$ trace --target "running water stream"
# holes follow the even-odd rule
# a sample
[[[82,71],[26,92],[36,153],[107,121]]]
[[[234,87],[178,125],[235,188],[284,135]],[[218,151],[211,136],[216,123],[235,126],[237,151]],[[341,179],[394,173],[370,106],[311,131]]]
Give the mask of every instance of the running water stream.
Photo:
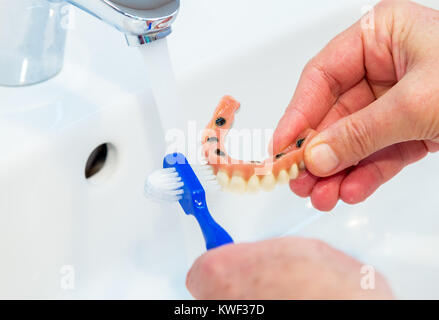
[[[176,139],[177,130],[181,130],[184,133],[186,121],[182,109],[178,94],[175,76],[170,57],[167,43],[167,39],[161,39],[140,47],[140,51],[146,66],[146,71],[150,80],[150,84],[155,100],[158,113],[161,120],[162,127],[166,138],[168,134],[167,145],[167,153],[174,152],[185,152],[184,143],[184,136],[179,136],[180,139]]]

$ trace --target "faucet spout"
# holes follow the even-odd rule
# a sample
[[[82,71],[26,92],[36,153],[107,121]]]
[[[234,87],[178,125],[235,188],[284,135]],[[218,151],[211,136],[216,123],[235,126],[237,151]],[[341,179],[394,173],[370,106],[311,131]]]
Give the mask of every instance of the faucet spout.
[[[124,34],[129,46],[140,46],[165,37],[171,33],[171,26],[178,13],[181,0],[22,0],[18,1],[0,0],[0,43],[7,45],[0,52],[0,86],[22,86],[34,84],[48,80],[60,72],[63,64],[65,43],[67,28],[63,22],[68,12],[69,4],[76,6],[117,29]]]
[[[113,26],[120,31],[125,34],[128,45],[133,46],[140,46],[165,37],[171,33],[171,25],[174,21],[178,13],[180,2],[179,0],[82,0],[66,0],[71,4],[89,13],[103,21]]]

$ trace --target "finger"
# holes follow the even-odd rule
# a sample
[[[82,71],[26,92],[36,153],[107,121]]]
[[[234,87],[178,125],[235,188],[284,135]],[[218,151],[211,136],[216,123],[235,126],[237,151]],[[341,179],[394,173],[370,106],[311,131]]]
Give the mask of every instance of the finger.
[[[322,178],[317,182],[313,188],[311,196],[311,200],[313,205],[316,209],[324,212],[328,212],[334,209],[338,202],[339,198],[340,187],[344,179],[347,175],[347,171],[343,171],[333,176],[326,178]]]
[[[357,23],[335,38],[313,59],[308,63],[303,72],[295,93],[290,104],[278,125],[273,137],[272,149],[276,154],[284,149],[304,130],[309,127],[315,128],[321,121],[340,96],[361,81],[365,77],[363,50],[363,45],[361,37],[361,28],[360,23]]]
[[[334,281],[333,276],[340,273],[332,270],[351,266],[357,262],[338,251],[319,241],[299,238],[288,237],[268,240],[256,243],[239,244],[226,246],[207,252],[196,261],[188,274],[186,283],[188,289],[196,299],[237,299],[241,300],[248,299],[256,300],[265,299],[291,299],[317,298],[323,296],[319,287],[326,287]],[[315,277],[322,268],[322,262],[328,262],[325,266],[326,276],[321,277],[321,281],[330,280],[323,286],[320,281],[316,281]]]
[[[221,285],[222,278],[227,278],[227,273],[235,271],[234,265],[230,265],[229,268],[224,265],[224,261],[230,259],[230,262],[235,263],[240,256],[235,253],[243,246],[247,246],[242,244],[237,245],[229,245],[208,251],[196,260],[187,275],[186,282],[187,288],[194,298],[199,299],[212,299],[219,298],[219,295],[228,293],[224,292],[219,292],[217,291]]]
[[[366,80],[363,81],[341,96],[337,102],[318,126],[317,130],[322,130],[342,118],[366,106],[375,100],[375,97]],[[290,189],[297,195],[305,198],[310,196],[313,192],[314,187],[319,179],[315,176],[308,172],[300,174],[299,178],[290,182]],[[322,197],[327,199],[321,199],[320,195],[323,190],[316,192],[312,199],[317,209],[324,211],[328,211],[332,209],[331,206],[336,206],[336,201],[334,204],[334,196]],[[322,190],[323,188],[324,190],[325,182],[320,184]],[[327,201],[330,197],[331,201]],[[330,181],[332,185],[334,182]],[[337,201],[338,199],[338,192],[337,194]]]
[[[394,145],[384,149],[363,161],[355,168],[348,175],[343,181],[340,188],[340,199],[349,204],[356,204],[364,201],[369,197],[383,184],[388,181],[401,171],[406,166],[420,160],[425,157],[428,153],[424,143],[420,141],[412,141]]]
[[[196,260],[188,274],[186,282],[187,288],[196,299],[245,299],[250,297],[255,298],[270,297],[271,293],[267,286],[272,285],[273,291],[277,288],[273,283],[282,278],[282,276],[276,262],[271,257],[276,255],[277,251],[281,255],[284,239],[277,239],[254,243],[230,245],[209,251]],[[258,290],[262,287],[265,290]],[[270,271],[270,267],[274,269]]]
[[[354,87],[342,95],[330,110],[321,123],[317,126],[317,131],[321,132],[339,120],[356,112],[366,107],[372,103],[376,100],[375,96],[367,81],[364,79]]]
[[[368,106],[348,116],[341,119],[316,136],[307,146],[305,152],[305,162],[309,171],[315,175],[323,177],[332,175],[356,164],[379,150],[394,144],[415,139],[417,129],[414,124],[418,123],[410,114],[410,106],[405,97],[406,87],[412,83],[409,76],[396,85],[385,95]]]
[[[346,93],[342,95],[317,128],[318,131],[322,130],[342,118],[360,109],[365,107],[375,100],[375,97],[366,80],[364,80]],[[308,172],[309,173],[301,175],[298,180],[292,180],[290,183],[290,189],[300,197],[308,197],[310,196],[315,185],[319,179]],[[324,207],[320,205],[319,196],[315,196],[314,201],[318,202],[317,205],[321,210],[326,211],[323,209],[331,206],[325,203]]]
[[[305,198],[309,197],[311,194],[315,184],[316,184],[319,178],[314,176],[310,173],[307,171],[303,171],[297,179],[293,180],[290,181],[290,187],[291,191],[300,197]]]
[[[322,131],[340,119],[353,113],[367,106],[375,100],[375,96],[367,81],[364,79],[354,87],[341,96],[319,125],[317,130]],[[328,212],[334,209],[338,202],[341,183],[348,174],[348,171],[343,171],[338,174],[325,178],[318,179],[313,175],[312,188],[309,192],[311,181],[307,186],[307,190],[310,194],[312,203],[315,209],[325,212]],[[297,189],[296,185],[293,189]],[[301,192],[303,189],[299,189]]]
[[[439,143],[431,141],[425,141],[426,148],[427,148],[430,153],[434,153],[439,152]]]

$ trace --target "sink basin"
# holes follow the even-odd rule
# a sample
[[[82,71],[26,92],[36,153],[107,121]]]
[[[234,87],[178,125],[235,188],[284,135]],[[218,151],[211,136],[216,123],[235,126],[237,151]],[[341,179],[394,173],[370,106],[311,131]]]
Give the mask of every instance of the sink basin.
[[[57,77],[45,83],[24,88],[0,88],[0,145],[2,152],[0,171],[0,252],[2,259],[0,270],[0,298],[191,298],[184,286],[186,272],[195,258],[205,251],[202,237],[194,219],[184,215],[175,204],[163,205],[148,201],[143,195],[143,183],[148,173],[160,167],[164,151],[163,132],[148,83],[152,81],[145,72],[141,56],[136,49],[126,47],[123,37],[116,30],[75,9],[66,50],[65,68]],[[288,103],[305,63],[334,36],[360,17],[362,1],[312,1],[307,4],[277,0],[267,9],[263,1],[213,1],[207,5],[194,0],[186,0],[169,42],[186,120],[195,122],[198,129],[203,128],[222,95],[231,94],[243,103],[236,121],[236,128],[274,128]],[[339,205],[331,214],[320,214],[311,207],[308,200],[296,198],[286,187],[256,196],[220,193],[208,199],[212,215],[239,241],[253,241],[290,234],[320,238],[384,272],[399,298],[439,298],[435,290],[439,283],[436,273],[439,269],[439,242],[435,231],[439,225],[437,187],[439,158],[433,155],[420,163],[412,166],[382,188],[365,203],[357,206]],[[225,13],[230,15],[230,24],[222,24]],[[427,5],[439,7],[434,1],[422,1]],[[202,30],[194,32],[197,23],[204,24]],[[251,3],[254,9],[251,14],[247,11]]]

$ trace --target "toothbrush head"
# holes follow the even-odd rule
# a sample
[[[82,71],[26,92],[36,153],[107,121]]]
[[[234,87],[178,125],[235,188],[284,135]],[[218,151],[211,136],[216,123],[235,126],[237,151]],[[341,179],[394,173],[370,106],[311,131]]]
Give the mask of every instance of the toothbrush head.
[[[184,156],[178,153],[167,155],[163,162],[163,169],[155,172],[148,177],[146,182],[145,189],[147,197],[157,200],[166,201],[178,201],[186,214],[194,216],[198,222],[204,237],[207,249],[209,250],[227,244],[233,243],[233,239],[213,218],[209,212],[206,201],[205,190],[200,180],[203,182],[206,189],[211,190],[220,189],[215,176],[210,168],[204,165],[198,166],[193,169]]]
[[[178,153],[167,155],[163,162],[163,169],[157,170],[152,173],[147,177],[145,185],[145,195],[150,199],[161,202],[172,202],[179,201],[187,214],[191,213],[192,209],[190,209],[191,205],[196,198],[205,202],[205,192],[216,191],[221,190],[211,167],[205,164],[191,166],[183,155]]]

